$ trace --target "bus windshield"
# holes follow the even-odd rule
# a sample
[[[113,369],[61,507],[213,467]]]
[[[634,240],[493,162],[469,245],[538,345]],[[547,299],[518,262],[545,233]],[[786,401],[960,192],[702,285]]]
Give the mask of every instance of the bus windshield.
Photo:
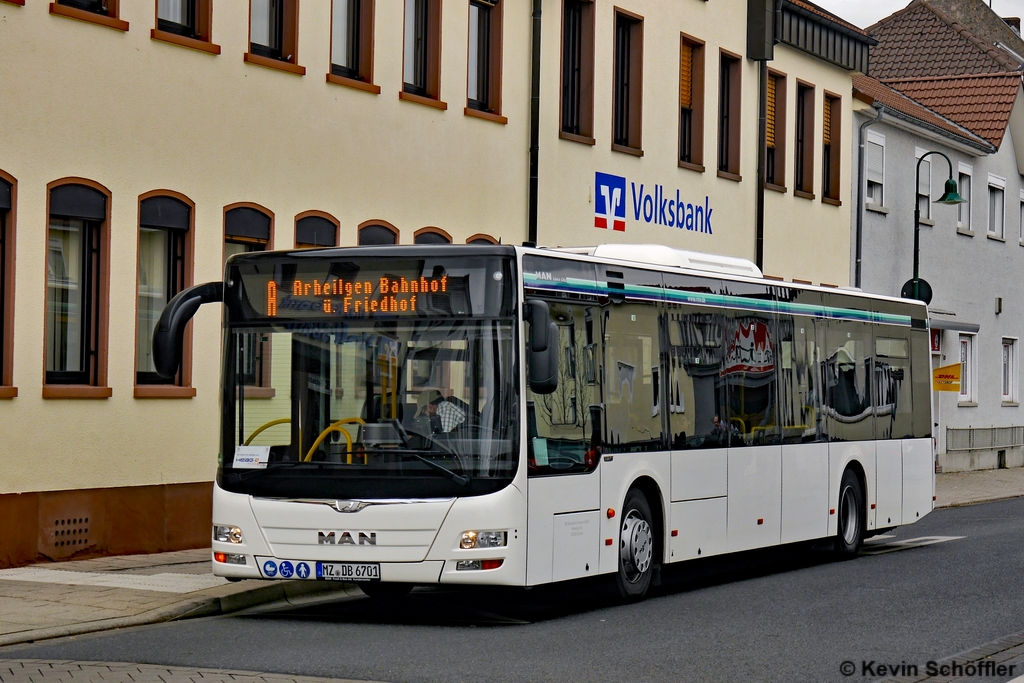
[[[428,259],[289,260],[280,254],[273,263],[263,259],[230,267],[225,342],[222,454],[219,482],[225,489],[254,495],[300,499],[419,498],[477,495],[492,492],[509,484],[517,468],[518,416],[515,323],[510,313],[511,263],[483,257],[439,264]]]

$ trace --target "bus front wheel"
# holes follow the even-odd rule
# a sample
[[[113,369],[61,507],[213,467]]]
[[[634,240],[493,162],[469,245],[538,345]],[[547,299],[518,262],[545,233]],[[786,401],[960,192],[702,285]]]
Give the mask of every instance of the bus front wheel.
[[[841,482],[838,506],[838,517],[837,534],[835,542],[836,555],[841,559],[849,559],[857,555],[861,547],[865,533],[864,493],[859,479],[852,470],[846,469]]]
[[[636,489],[631,489],[627,495],[622,510],[619,541],[618,571],[616,577],[616,583],[622,598],[629,600],[639,600],[645,595],[651,582],[654,560],[654,535],[652,517],[648,503],[643,493]]]

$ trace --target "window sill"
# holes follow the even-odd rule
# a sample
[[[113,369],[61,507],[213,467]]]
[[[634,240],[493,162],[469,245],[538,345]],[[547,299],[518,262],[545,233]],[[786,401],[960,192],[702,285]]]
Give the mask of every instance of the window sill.
[[[888,215],[890,211],[886,207],[874,204],[870,202],[865,204],[865,209],[868,211],[879,213],[884,215]]]
[[[1000,242],[1006,242],[1005,238],[996,235],[991,233],[986,234],[987,239],[988,239]]]
[[[42,389],[42,397],[45,399],[105,399],[112,397],[112,388],[104,386],[72,385],[44,385]]]
[[[11,386],[0,386],[0,399],[12,399],[18,397],[18,388]]]
[[[841,200],[823,196],[821,200],[822,203],[827,204],[834,206],[841,206],[842,204]]]
[[[178,35],[173,33],[156,29],[151,29],[151,39],[201,51],[212,54],[217,55],[221,54],[221,47],[210,42]]]
[[[771,183],[766,182],[764,186],[766,189],[785,194],[789,190],[784,186],[778,185]]]
[[[25,0],[0,0],[1,1],[20,6],[24,6]]]
[[[721,170],[717,170],[717,177],[737,182],[741,182],[742,178],[741,175]]]
[[[612,151],[618,152],[638,157],[643,157],[644,153],[642,149],[613,143],[611,146]]]
[[[302,66],[284,61],[265,57],[248,52],[243,55],[243,60],[248,63],[257,65],[302,76],[306,74],[306,68]]]
[[[1000,403],[1002,407],[1019,407],[1020,403],[1016,401],[1004,400]]]
[[[494,113],[473,109],[469,107],[465,107],[464,112],[465,116],[473,117],[505,125],[507,125],[508,121],[507,117]]]
[[[975,232],[970,229],[965,229],[958,227],[956,232],[957,234],[973,238],[975,236]]]
[[[246,386],[244,389],[245,399],[265,399],[274,398],[276,395],[276,390],[271,387],[262,387]],[[236,388],[236,399],[238,393]]]
[[[337,75],[329,72],[326,77],[326,82],[348,87],[377,95],[381,92],[380,86],[360,80]]]
[[[958,401],[958,407],[977,407],[978,403],[974,401]]]
[[[168,385],[136,385],[134,388],[134,398],[141,399],[159,398],[186,399],[194,398],[197,390],[193,387],[184,387]]]
[[[678,160],[678,167],[694,171],[701,173],[704,173],[706,169],[703,165],[685,161]]]
[[[559,130],[559,138],[565,140],[579,143],[592,146],[596,145],[596,140],[592,137],[574,134]]]
[[[802,198],[811,200],[815,199],[815,194],[813,193],[798,189],[794,189],[794,196]]]
[[[62,16],[108,27],[117,30],[128,32],[129,27],[129,23],[120,19],[91,12],[51,2],[49,6],[49,14]]]
[[[931,219],[921,218],[919,221],[920,225],[931,227],[934,227],[935,223],[935,221]]]
[[[410,93],[408,93],[404,91],[399,91],[399,99],[410,102],[423,105],[445,111],[448,107],[447,103],[439,100]]]

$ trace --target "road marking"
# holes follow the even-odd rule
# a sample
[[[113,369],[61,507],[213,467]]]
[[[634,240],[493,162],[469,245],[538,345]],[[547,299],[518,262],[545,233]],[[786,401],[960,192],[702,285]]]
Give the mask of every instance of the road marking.
[[[927,536],[921,537],[862,547],[861,555],[876,555],[881,554],[952,541],[966,538],[963,536]]]
[[[151,575],[132,575],[108,572],[81,572],[45,569],[33,567],[0,570],[0,580],[20,581],[72,585],[86,585],[172,593],[187,593],[219,586],[227,583],[226,579],[208,574],[199,575],[166,573]]]

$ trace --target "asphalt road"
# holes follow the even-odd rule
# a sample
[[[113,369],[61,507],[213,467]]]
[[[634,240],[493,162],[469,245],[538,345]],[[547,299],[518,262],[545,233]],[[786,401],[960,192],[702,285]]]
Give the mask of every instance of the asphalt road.
[[[810,550],[748,554],[726,561],[712,559],[665,574],[664,585],[642,603],[622,605],[600,596],[604,586],[594,583],[530,590],[418,590],[408,597],[388,604],[367,599],[164,624],[0,649],[0,658],[123,661],[391,681],[496,683],[508,681],[863,681],[863,662],[919,664],[946,658],[1024,629],[1024,498],[961,508],[939,510],[878,543],[933,536],[965,538],[833,562],[823,552]],[[843,677],[839,667],[848,660],[856,665],[854,676]]]

